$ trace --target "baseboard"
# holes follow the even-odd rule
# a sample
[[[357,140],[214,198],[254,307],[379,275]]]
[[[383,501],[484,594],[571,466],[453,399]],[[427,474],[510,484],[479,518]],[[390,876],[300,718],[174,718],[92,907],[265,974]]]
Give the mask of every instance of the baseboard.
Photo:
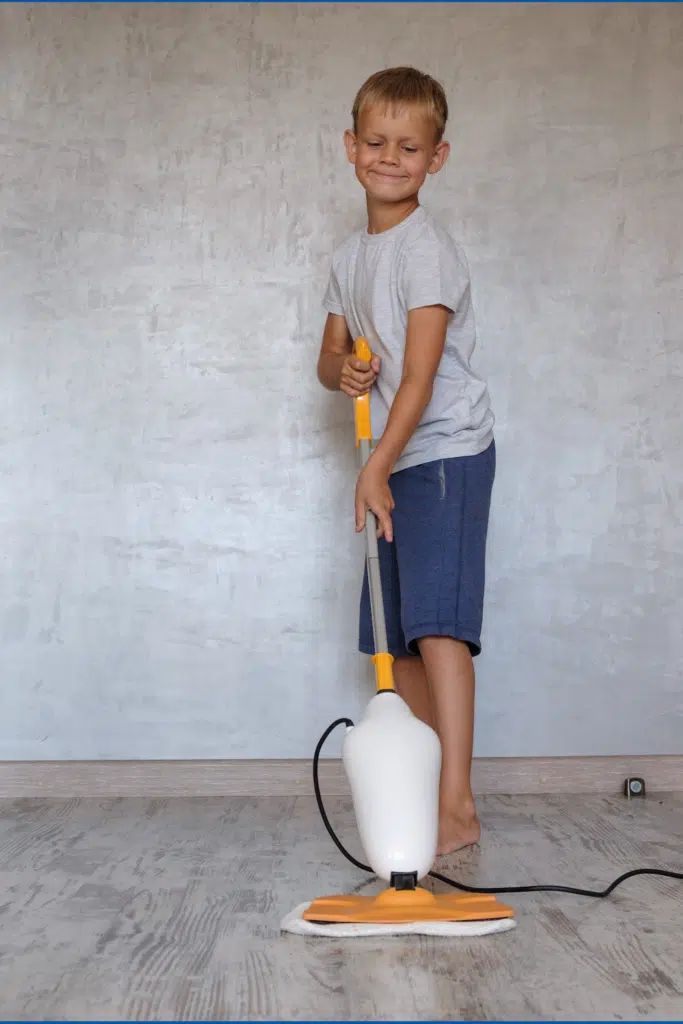
[[[0,798],[76,798],[228,796],[269,797],[312,795],[311,761],[307,760],[219,760],[119,761],[0,761]],[[521,758],[475,758],[473,769],[474,790],[478,794],[544,794],[585,793],[610,795],[622,791],[624,779],[629,776],[644,777],[648,793],[683,791],[683,755],[668,756]],[[325,760],[320,763],[321,788],[327,796],[347,796],[349,789],[339,760]]]

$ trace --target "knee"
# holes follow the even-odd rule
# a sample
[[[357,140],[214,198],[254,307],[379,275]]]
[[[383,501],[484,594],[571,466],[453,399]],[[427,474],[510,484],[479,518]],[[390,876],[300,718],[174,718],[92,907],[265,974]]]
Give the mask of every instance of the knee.
[[[435,635],[417,638],[416,643],[421,655],[425,659],[452,656],[464,657],[471,659],[472,655],[470,645],[465,641],[446,635]]]

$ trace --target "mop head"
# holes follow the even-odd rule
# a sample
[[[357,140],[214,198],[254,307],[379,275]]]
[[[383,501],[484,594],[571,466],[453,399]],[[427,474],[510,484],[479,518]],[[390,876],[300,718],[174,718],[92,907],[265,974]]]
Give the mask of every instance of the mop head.
[[[386,890],[375,897],[361,896],[339,896],[329,897],[302,904],[286,915],[281,924],[282,931],[305,936],[325,936],[337,938],[417,934],[422,935],[466,938],[489,935],[515,929],[514,911],[489,895],[471,894],[450,894],[436,895],[419,888],[412,891]]]

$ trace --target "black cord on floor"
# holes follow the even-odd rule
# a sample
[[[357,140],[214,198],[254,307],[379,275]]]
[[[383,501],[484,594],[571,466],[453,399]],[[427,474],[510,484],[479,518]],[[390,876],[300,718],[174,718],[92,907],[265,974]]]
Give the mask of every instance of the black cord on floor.
[[[638,868],[622,874],[603,890],[594,890],[558,885],[534,885],[484,888],[467,886],[435,871],[430,871],[428,876],[463,892],[495,895],[538,892],[558,892],[599,899],[607,898],[617,887],[630,878],[641,875],[661,876],[683,881],[683,873],[662,869]],[[349,727],[354,724],[349,718],[340,718],[335,721],[325,730],[316,747],[313,760],[313,782],[318,808],[327,831],[340,852],[355,866],[364,872],[372,873],[372,868],[362,863],[346,850],[334,831],[324,808],[319,782],[319,762],[321,751],[327,739],[334,729],[343,724]]]

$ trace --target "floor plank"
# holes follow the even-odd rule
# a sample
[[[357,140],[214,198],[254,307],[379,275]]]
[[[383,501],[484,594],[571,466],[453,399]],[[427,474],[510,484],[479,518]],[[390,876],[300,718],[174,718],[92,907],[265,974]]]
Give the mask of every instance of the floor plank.
[[[320,1019],[406,1020],[675,1019],[683,1018],[683,883],[657,878],[634,879],[604,902],[556,893],[505,897],[519,912],[516,931],[475,941],[411,938],[348,940],[301,939],[279,934],[279,920],[293,905],[318,895],[378,887],[342,859],[325,834],[312,798],[212,798],[0,801],[0,1010],[3,1019],[215,1020]],[[556,882],[599,888],[632,866],[666,866],[683,870],[683,795],[641,799],[587,797],[489,796],[480,803],[485,834],[480,847],[447,860],[439,869],[473,885]],[[335,797],[329,808],[342,836],[359,853],[349,801]]]

